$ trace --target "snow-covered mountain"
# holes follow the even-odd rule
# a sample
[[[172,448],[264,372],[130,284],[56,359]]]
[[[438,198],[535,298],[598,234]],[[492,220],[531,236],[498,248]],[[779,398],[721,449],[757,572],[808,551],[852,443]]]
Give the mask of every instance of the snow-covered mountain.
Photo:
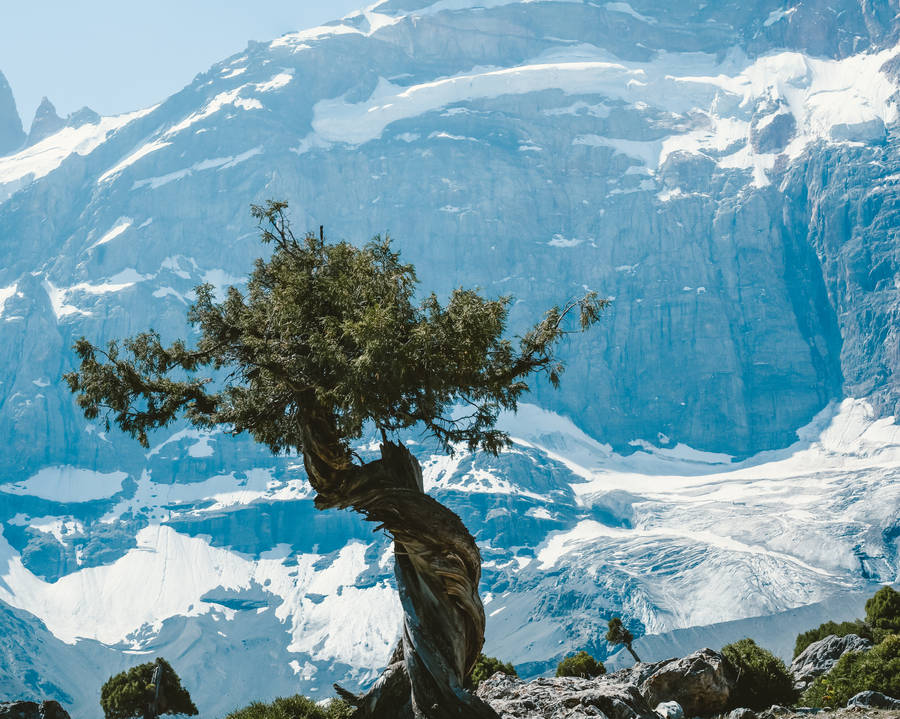
[[[183,319],[196,283],[238,284],[262,252],[247,206],[271,198],[288,199],[296,227],[359,241],[389,230],[427,288],[443,293],[461,284],[515,297],[513,332],[587,287],[615,299],[599,330],[570,344],[561,392],[536,385],[529,407],[504,421],[518,442],[501,457],[444,456],[422,436],[403,437],[423,461],[429,490],[460,513],[483,548],[488,652],[515,662],[524,673],[543,671],[575,647],[606,657],[605,621],[622,613],[652,656],[747,630],[784,653],[797,632],[824,619],[853,617],[873,584],[898,581],[900,431],[895,428],[897,341],[898,34],[897,1],[625,2],[389,0],[331,24],[248,46],[158,106],[108,119],[81,113],[0,160],[0,491],[1,696],[55,696],[81,717],[98,716],[99,685],[109,674],[159,653],[173,662],[206,717],[255,699],[298,691],[326,697],[332,681],[366,683],[386,659],[400,621],[387,540],[347,512],[315,512],[298,458],[272,456],[245,440],[177,428],[154,437],[151,451],[82,419],[59,376],[74,365],[70,346],[81,334],[98,341],[153,327],[169,338],[191,332]]]

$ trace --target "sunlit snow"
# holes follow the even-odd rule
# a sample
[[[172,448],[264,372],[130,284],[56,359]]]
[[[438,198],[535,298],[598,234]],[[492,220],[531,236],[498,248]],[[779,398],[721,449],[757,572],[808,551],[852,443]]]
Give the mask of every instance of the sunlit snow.
[[[103,473],[88,469],[65,466],[44,468],[24,481],[0,485],[0,491],[10,494],[33,496],[62,503],[71,503],[86,502],[110,497],[121,490],[123,480],[127,477],[126,473],[119,471],[108,473]]]

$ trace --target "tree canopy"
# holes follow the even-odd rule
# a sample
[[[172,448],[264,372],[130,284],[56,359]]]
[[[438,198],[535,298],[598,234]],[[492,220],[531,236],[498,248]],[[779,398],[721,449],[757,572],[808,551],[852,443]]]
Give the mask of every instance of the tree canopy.
[[[555,677],[578,677],[588,679],[594,678],[602,675],[607,672],[603,663],[597,660],[587,652],[582,650],[575,654],[565,658],[557,665]]]
[[[342,698],[357,708],[354,718],[496,719],[496,712],[463,686],[483,647],[485,616],[479,592],[482,559],[474,538],[456,514],[424,492],[420,464],[404,445],[388,439],[388,434],[418,426],[452,452],[460,445],[497,454],[510,440],[496,425],[501,410],[515,410],[531,374],[542,373],[556,386],[563,368],[555,353],[561,338],[594,325],[607,303],[593,292],[552,309],[517,341],[505,337],[511,297],[489,299],[470,289],[455,289],[443,303],[434,293],[420,296],[414,267],[403,263],[388,238],[377,237],[360,248],[347,242],[327,243],[321,233],[296,239],[285,215],[285,202],[252,207],[265,243],[274,246],[270,258],[257,260],[244,292],[233,286],[220,301],[211,285],[200,285],[187,317],[200,333],[194,348],[179,339],[168,345],[152,330],[99,349],[82,337],[75,346],[81,367],[65,376],[87,418],[101,415],[148,447],[148,433],[182,416],[200,428],[219,427],[234,434],[247,433],[276,453],[289,449],[301,453],[317,507],[352,507],[394,538],[394,569],[404,614],[402,637],[381,677],[363,697],[339,688]],[[382,433],[381,459],[363,462],[351,446],[369,425]]]
[[[139,665],[111,677],[102,685],[100,703],[106,719],[133,719],[137,717],[148,717],[152,719],[161,714],[176,714],[197,715],[198,711],[187,690],[182,687],[180,679],[166,659],[158,658],[154,661]],[[159,686],[153,683],[155,672],[158,679]],[[151,710],[155,704],[155,715]]]
[[[608,302],[593,292],[550,311],[515,343],[504,336],[511,298],[486,299],[471,289],[456,289],[444,303],[433,293],[416,300],[417,279],[413,266],[402,263],[389,238],[376,237],[360,248],[346,242],[330,243],[311,233],[297,240],[285,215],[286,203],[270,201],[267,205],[251,207],[265,241],[275,247],[269,260],[258,259],[244,292],[233,286],[219,303],[210,284],[199,286],[187,317],[201,332],[194,349],[179,340],[167,346],[153,330],[99,349],[82,337],[74,346],[82,365],[65,377],[88,419],[102,414],[147,447],[149,431],[167,425],[181,415],[198,427],[223,426],[235,434],[247,432],[274,452],[305,449],[299,418],[318,418],[349,455],[349,441],[360,436],[367,421],[386,433],[420,424],[449,450],[458,443],[496,453],[508,443],[508,437],[494,426],[500,410],[515,410],[529,374],[544,373],[555,386],[563,369],[553,352],[564,335],[590,327]],[[577,325],[566,325],[577,313]]]
[[[900,593],[888,585],[884,585],[872,597],[867,600],[865,606],[867,623],[879,634],[878,641],[891,634],[900,633]]]
[[[632,644],[634,640],[634,636],[628,628],[624,626],[621,620],[618,616],[613,616],[608,623],[608,629],[605,639],[612,644],[623,644],[636,661],[640,663],[640,659],[634,650]]]

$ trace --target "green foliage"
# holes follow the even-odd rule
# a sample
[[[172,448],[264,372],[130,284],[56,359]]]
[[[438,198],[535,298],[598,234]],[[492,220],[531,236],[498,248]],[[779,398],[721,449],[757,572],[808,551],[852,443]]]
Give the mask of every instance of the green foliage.
[[[292,697],[277,698],[270,703],[254,702],[246,707],[234,711],[227,715],[226,719],[349,719],[352,715],[354,710],[351,705],[339,699],[333,699],[327,707],[320,706],[313,701],[301,695],[296,695]]]
[[[862,620],[853,621],[837,623],[830,621],[822,624],[818,627],[798,635],[795,643],[794,654],[794,659],[811,644],[833,634],[839,637],[855,634],[874,642],[873,634],[870,627]]]
[[[888,635],[900,633],[900,594],[889,586],[884,586],[868,599],[865,606],[867,623],[872,627],[877,641],[884,639]]]
[[[606,641],[615,644],[620,644],[629,645],[635,640],[632,634],[627,628],[623,626],[621,619],[618,617],[614,617],[608,621],[608,631],[606,635]]]
[[[149,707],[156,693],[156,688],[152,682],[155,669],[158,663],[161,668],[157,707],[157,714],[178,714],[197,715],[198,711],[187,690],[182,687],[178,676],[166,660],[158,657],[155,662],[145,663],[113,676],[102,686],[100,703],[106,719],[126,719],[149,716]]]
[[[843,655],[829,673],[816,679],[801,698],[803,704],[815,707],[843,707],[857,693],[869,690],[878,691],[893,697],[900,696],[900,634],[887,636],[879,645],[866,652],[848,652]]]
[[[580,651],[577,654],[567,657],[559,663],[556,672],[556,677],[570,677],[593,678],[600,676],[606,673],[606,669],[602,662],[597,661],[589,654],[585,651]]]
[[[466,678],[466,687],[474,691],[481,682],[492,676],[497,672],[501,672],[507,675],[517,677],[517,673],[514,667],[511,663],[505,663],[494,657],[489,657],[480,653],[472,669]]]
[[[722,653],[738,675],[734,690],[731,695],[731,708],[746,707],[757,710],[767,708],[773,704],[792,705],[796,699],[797,693],[793,687],[793,680],[784,662],[765,649],[760,647],[751,639],[746,638],[722,647]]]
[[[563,367],[553,354],[562,337],[593,325],[608,302],[593,293],[553,309],[515,344],[503,337],[511,298],[485,299],[473,290],[456,289],[444,305],[433,293],[416,302],[417,281],[413,266],[401,263],[388,238],[377,237],[360,249],[346,242],[331,244],[312,234],[296,240],[285,216],[286,203],[270,201],[265,207],[252,207],[265,243],[275,245],[269,260],[257,260],[244,293],[231,286],[223,302],[216,301],[212,285],[200,285],[187,318],[199,329],[199,340],[192,350],[182,340],[165,347],[153,330],[99,349],[83,338],[74,345],[81,367],[65,377],[87,419],[103,416],[147,447],[149,431],[169,424],[181,415],[197,427],[223,426],[234,434],[247,432],[274,452],[290,449],[304,451],[304,421],[333,437],[350,460],[349,441],[360,436],[366,422],[387,433],[420,424],[450,451],[454,442],[496,453],[510,442],[507,435],[494,427],[500,410],[514,410],[531,374],[544,373],[555,386]],[[453,416],[451,410],[459,404],[470,408],[464,417]],[[575,313],[579,320],[568,328]]]

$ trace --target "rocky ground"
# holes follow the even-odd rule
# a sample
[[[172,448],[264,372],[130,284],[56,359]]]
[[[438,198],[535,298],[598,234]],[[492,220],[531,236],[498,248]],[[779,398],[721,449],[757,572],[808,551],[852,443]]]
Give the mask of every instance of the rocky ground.
[[[639,663],[630,668],[591,679],[571,677],[539,678],[528,682],[499,673],[480,684],[476,693],[496,710],[502,719],[586,719],[591,716],[612,719],[682,719],[694,717],[716,717],[720,719],[791,719],[814,715],[823,719],[837,717],[900,719],[900,701],[875,692],[864,692],[853,697],[849,703],[860,705],[832,711],[803,708],[790,709],[776,705],[762,712],[744,708],[732,709],[737,701],[738,679],[736,671],[718,651],[704,649],[681,658],[653,663]],[[802,676],[804,681],[819,675],[831,667],[841,652],[834,648],[836,637],[827,637],[802,654],[803,661],[795,662],[795,680]],[[854,645],[855,638],[842,643],[845,651]]]

